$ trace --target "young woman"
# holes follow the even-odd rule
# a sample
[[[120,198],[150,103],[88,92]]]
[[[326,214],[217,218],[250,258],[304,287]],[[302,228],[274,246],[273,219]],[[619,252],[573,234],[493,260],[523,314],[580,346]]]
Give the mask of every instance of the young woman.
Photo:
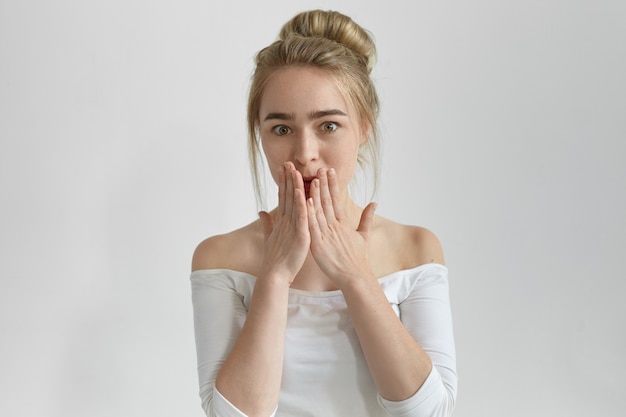
[[[258,53],[248,104],[249,147],[257,185],[262,151],[278,190],[278,206],[270,212],[261,212],[257,221],[232,232],[207,239],[194,252],[191,277],[200,390],[203,408],[208,416],[450,416],[455,401],[457,380],[446,268],[438,239],[424,228],[399,224],[376,215],[374,202],[361,209],[347,190],[359,163],[376,165],[378,99],[369,75],[375,58],[375,46],[368,33],[344,14],[316,10],[298,14],[281,29],[279,40]]]

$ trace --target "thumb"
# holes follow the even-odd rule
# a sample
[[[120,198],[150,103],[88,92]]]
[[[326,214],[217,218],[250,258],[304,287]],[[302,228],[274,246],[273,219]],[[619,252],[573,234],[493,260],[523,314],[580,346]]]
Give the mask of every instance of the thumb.
[[[377,207],[377,203],[371,201],[365,208],[362,213],[357,231],[363,234],[367,238],[370,228],[374,218],[374,214]]]
[[[265,211],[261,211],[258,213],[261,222],[264,234],[266,238],[270,235],[274,227],[274,221],[271,215]]]

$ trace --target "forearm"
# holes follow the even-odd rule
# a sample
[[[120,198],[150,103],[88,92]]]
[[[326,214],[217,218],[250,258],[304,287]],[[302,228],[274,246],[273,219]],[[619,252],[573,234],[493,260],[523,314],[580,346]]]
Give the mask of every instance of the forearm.
[[[216,389],[235,406],[250,417],[259,416],[267,417],[277,406],[280,389],[284,354],[284,339],[287,319],[288,285],[284,280],[268,279],[257,280],[245,323],[233,349],[219,371],[216,381]]]
[[[404,400],[416,393],[428,376],[432,368],[432,363],[429,357],[406,329],[390,305],[379,284],[373,276],[367,279],[359,279],[344,287],[343,291],[360,344],[373,379],[381,396],[387,400],[396,401]]]

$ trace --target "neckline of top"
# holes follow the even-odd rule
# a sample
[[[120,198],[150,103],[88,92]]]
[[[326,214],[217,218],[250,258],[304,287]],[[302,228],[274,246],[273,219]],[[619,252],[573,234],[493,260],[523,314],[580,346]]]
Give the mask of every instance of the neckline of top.
[[[426,263],[417,266],[392,272],[377,278],[379,283],[399,275],[401,276],[406,274],[415,273],[423,269],[432,268],[446,270],[447,272],[447,268],[445,265],[438,263]],[[191,272],[191,276],[204,274],[208,273],[213,274],[225,273],[239,275],[239,276],[251,279],[256,280],[256,276],[246,272],[227,268],[213,268],[211,269],[199,269]],[[305,295],[321,295],[326,296],[338,294],[341,294],[341,290],[319,291],[314,291],[302,290],[294,288],[290,288],[289,291],[293,293]]]

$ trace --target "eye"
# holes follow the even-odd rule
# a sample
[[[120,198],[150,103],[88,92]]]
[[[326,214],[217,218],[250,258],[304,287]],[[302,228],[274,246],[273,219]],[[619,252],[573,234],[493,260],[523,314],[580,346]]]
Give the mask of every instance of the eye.
[[[290,128],[284,125],[279,125],[272,128],[272,132],[277,135],[280,136],[286,135],[290,133],[291,132]]]
[[[324,122],[321,126],[322,131],[326,133],[331,133],[337,130],[338,129],[338,125],[334,122]]]

